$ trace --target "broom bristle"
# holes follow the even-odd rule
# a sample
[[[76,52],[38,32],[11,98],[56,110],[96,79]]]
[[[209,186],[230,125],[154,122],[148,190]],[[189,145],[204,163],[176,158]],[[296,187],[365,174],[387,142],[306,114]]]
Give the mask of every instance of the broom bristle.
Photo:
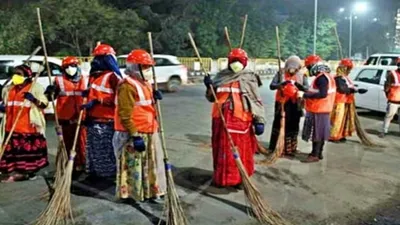
[[[288,225],[290,224],[281,217],[278,213],[271,209],[271,207],[265,203],[261,196],[260,192],[256,188],[251,181],[239,157],[235,159],[236,163],[242,178],[242,182],[245,194],[246,199],[250,206],[255,217],[261,224],[276,225]]]
[[[278,137],[276,145],[274,152],[270,154],[268,158],[257,162],[257,164],[267,165],[271,165],[273,164],[280,158],[284,151],[285,145],[285,115],[284,106],[285,105],[281,104],[281,111],[280,128]]]
[[[170,169],[167,169],[167,192],[165,204],[166,220],[166,224],[169,225],[184,225],[188,224],[188,222],[181,205],[180,203],[178,194],[177,194],[174,182],[172,173]]]
[[[52,225],[67,224],[68,220],[70,220],[74,223],[73,218],[71,204],[71,196],[70,192],[72,179],[73,165],[73,157],[71,157],[66,167],[63,175],[60,179],[58,183],[55,183],[54,189],[54,193],[49,203],[45,209],[34,223],[36,225]]]
[[[368,136],[364,130],[359,119],[355,106],[354,102],[352,105],[354,113],[354,117],[357,136],[360,138],[362,144],[369,147],[385,147],[385,146],[374,143]]]

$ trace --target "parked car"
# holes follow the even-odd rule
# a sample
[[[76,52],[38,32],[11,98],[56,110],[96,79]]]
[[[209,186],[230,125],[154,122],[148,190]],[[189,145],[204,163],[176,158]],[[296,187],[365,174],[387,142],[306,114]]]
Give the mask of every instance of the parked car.
[[[159,84],[161,89],[166,90],[170,92],[175,92],[179,90],[182,84],[186,84],[188,79],[188,71],[186,66],[182,65],[176,56],[168,55],[158,55],[154,55],[154,59],[156,63],[155,67],[155,71],[157,76],[157,84]],[[117,56],[121,72],[125,76],[124,72],[126,67],[126,61],[127,55]],[[153,79],[149,82],[153,83]]]
[[[27,55],[0,55],[0,84],[3,85],[6,81],[13,73],[13,67],[23,64],[27,60],[29,56]],[[40,72],[37,82],[41,84],[45,89],[49,85],[49,81],[46,67],[42,65],[44,60],[44,56],[33,56],[30,60],[29,64],[33,72],[36,73]],[[62,74],[61,64],[62,62],[59,58],[49,57],[49,65],[53,76],[58,76]],[[49,103],[49,107],[45,109],[45,114],[53,114],[54,112],[52,107]],[[54,82],[54,77],[53,80]]]
[[[368,92],[364,94],[356,94],[356,107],[364,108],[370,110],[382,112],[386,112],[387,100],[384,91],[384,84],[386,80],[386,74],[392,70],[396,70],[397,66],[361,66],[353,69],[349,76],[353,80],[356,87],[359,88],[363,88],[368,90]]]
[[[399,58],[400,56],[400,54],[390,53],[380,53],[378,54],[374,54],[369,57],[366,62],[365,65],[379,65],[388,66],[386,65],[392,66],[396,65],[397,58]]]

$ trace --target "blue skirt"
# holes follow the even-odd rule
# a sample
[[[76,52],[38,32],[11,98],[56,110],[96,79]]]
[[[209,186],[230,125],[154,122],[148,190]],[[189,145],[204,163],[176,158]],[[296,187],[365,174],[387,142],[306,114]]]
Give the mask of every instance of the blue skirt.
[[[307,112],[305,118],[303,130],[302,134],[302,138],[305,142],[310,140],[315,141],[325,141],[329,140],[330,134],[330,114],[328,113],[313,113]]]
[[[114,134],[114,127],[113,123],[104,123],[94,122],[87,126],[87,132],[86,155],[86,169],[89,174],[101,177],[107,177],[116,176],[116,161],[112,143],[112,139]]]

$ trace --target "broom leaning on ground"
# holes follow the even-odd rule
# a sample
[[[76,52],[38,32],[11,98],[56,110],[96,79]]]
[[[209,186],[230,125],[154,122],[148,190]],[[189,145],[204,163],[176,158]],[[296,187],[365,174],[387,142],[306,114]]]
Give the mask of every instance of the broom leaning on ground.
[[[188,223],[187,219],[180,203],[178,194],[177,194],[174,182],[172,171],[172,166],[169,161],[166,146],[163,124],[161,108],[159,101],[155,101],[154,103],[157,113],[157,118],[159,123],[161,139],[163,154],[164,152],[164,158],[165,168],[167,183],[167,192],[165,202],[166,225],[187,225]],[[152,36],[149,31],[148,37],[150,52],[152,59],[154,54],[153,49]],[[154,86],[154,90],[158,90],[158,88],[154,66],[152,66],[153,80]]]

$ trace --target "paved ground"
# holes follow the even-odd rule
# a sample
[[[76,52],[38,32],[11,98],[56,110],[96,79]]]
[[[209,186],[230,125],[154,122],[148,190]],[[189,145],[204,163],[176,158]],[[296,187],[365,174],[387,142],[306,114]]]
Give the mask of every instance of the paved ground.
[[[345,225],[400,224],[400,207],[399,170],[400,154],[398,138],[399,132],[394,132],[382,142],[388,147],[381,149],[365,148],[359,144],[357,137],[344,144],[328,144],[323,162],[311,165],[298,162],[305,154],[293,160],[281,159],[276,165],[269,167],[258,165],[253,180],[268,203],[273,208],[294,224],[337,225]],[[243,192],[238,192],[232,189],[216,189],[210,186],[212,171],[212,163],[210,143],[210,105],[204,98],[204,87],[199,85],[185,87],[181,92],[173,94],[165,94],[162,102],[168,148],[174,167],[175,181],[183,204],[191,224],[205,225],[222,224],[257,224],[248,217]],[[73,183],[73,205],[77,224],[93,225],[158,224],[163,206],[151,203],[129,204],[116,203],[113,196],[114,188],[112,180],[94,184],[81,178]],[[47,188],[45,180],[41,178],[35,181],[11,184],[0,184],[0,224],[28,224],[39,214],[47,203],[39,197]],[[363,124],[373,139],[382,143],[376,136],[377,131],[381,125],[381,119],[383,115],[363,112],[361,119]],[[273,108],[273,94],[264,86],[262,92],[269,119],[266,132],[259,140],[265,143],[269,139]],[[48,132],[52,155],[55,151],[55,141],[53,129],[49,127]],[[310,150],[310,144],[300,141],[300,149],[307,154]],[[397,131],[398,127],[393,124],[392,130]],[[48,168],[42,172],[53,170]],[[262,160],[262,155],[256,158]]]

